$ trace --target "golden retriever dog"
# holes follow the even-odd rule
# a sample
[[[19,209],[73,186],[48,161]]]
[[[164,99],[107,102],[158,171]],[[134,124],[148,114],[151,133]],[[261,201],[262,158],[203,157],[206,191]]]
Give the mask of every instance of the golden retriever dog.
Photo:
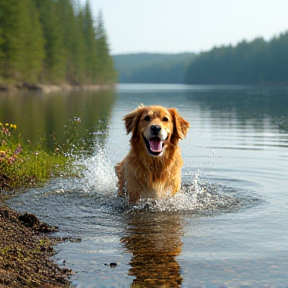
[[[166,108],[159,106],[139,106],[138,108],[122,118],[124,119],[127,134],[132,133],[130,141],[131,148],[127,156],[119,163],[115,167],[116,172],[118,179],[118,196],[122,196],[126,193],[129,197],[129,203],[135,203],[140,199],[160,199],[166,196],[173,196],[181,189],[181,169],[183,162],[180,149],[178,145],[179,140],[185,138],[190,124],[180,116],[175,108]]]

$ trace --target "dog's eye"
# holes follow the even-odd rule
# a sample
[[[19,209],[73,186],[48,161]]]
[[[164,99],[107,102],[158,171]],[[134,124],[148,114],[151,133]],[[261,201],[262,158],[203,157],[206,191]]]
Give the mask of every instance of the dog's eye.
[[[165,117],[161,120],[166,122],[170,120],[166,117]]]
[[[150,121],[150,116],[148,115],[146,115],[143,120],[146,121]]]

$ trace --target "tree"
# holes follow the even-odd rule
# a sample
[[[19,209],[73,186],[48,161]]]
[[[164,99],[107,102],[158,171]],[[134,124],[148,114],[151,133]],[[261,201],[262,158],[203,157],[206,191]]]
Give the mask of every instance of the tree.
[[[86,74],[86,78],[88,82],[95,83],[97,82],[97,66],[98,64],[97,49],[96,34],[94,26],[94,21],[91,12],[90,6],[88,0],[83,10],[82,11],[82,28],[84,36],[86,48],[85,58]]]
[[[15,79],[17,81],[25,81],[36,82],[41,68],[42,60],[44,55],[43,50],[43,36],[40,27],[37,10],[30,0],[16,1],[18,0],[1,0],[0,5],[1,28],[2,28],[0,48],[1,53],[0,72],[2,77],[7,80]]]
[[[97,83],[101,84],[114,82],[116,77],[112,59],[110,55],[101,14],[97,27],[94,22],[88,1],[83,9],[77,0],[0,0],[0,81],[7,83],[34,83],[38,82],[53,83],[65,83],[76,84]]]
[[[66,55],[65,51],[63,38],[64,32],[63,26],[60,19],[60,12],[59,14],[57,3],[53,1],[49,0],[33,0],[36,5],[39,12],[43,33],[45,39],[45,43],[44,47],[45,51],[45,55],[43,63],[43,69],[41,75],[41,80],[45,82],[56,83],[61,83],[65,81],[66,71]]]
[[[81,19],[79,15],[75,15],[73,6],[71,0],[62,0],[57,2],[57,8],[61,15],[60,17],[63,23],[65,23],[64,27],[64,33],[63,37],[67,59],[66,64],[66,79],[69,83],[74,84],[78,84],[83,83],[84,78],[85,62],[85,58],[84,39],[81,27]]]
[[[24,37],[24,41],[23,52],[25,58],[23,60],[23,65],[21,71],[22,77],[22,81],[26,81],[31,83],[35,83],[39,81],[40,75],[42,70],[42,66],[45,53],[44,50],[44,39],[41,25],[39,21],[39,15],[37,10],[32,0],[22,0],[20,1],[27,2],[24,10],[23,11],[23,18],[27,21],[21,20],[21,26],[26,24],[26,28],[23,33]]]
[[[267,42],[262,38],[257,38],[250,42],[243,41],[234,47],[230,46],[226,46],[215,48],[207,52],[203,52],[195,59],[189,65],[186,72],[186,83],[195,84],[288,84],[288,31],[278,37],[276,37]]]
[[[109,54],[109,50],[106,33],[105,31],[102,13],[101,10],[98,15],[96,27],[97,52],[98,57],[97,74],[97,81],[99,84],[110,83],[114,83],[116,79],[117,75],[117,74],[114,68],[114,64],[112,59],[110,55]]]

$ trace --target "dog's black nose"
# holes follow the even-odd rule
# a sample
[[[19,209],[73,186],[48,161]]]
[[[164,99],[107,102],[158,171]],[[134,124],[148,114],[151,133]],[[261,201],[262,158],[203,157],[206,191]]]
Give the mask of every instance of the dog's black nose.
[[[153,135],[157,136],[159,132],[161,129],[162,128],[158,125],[151,125],[150,129],[152,134]]]

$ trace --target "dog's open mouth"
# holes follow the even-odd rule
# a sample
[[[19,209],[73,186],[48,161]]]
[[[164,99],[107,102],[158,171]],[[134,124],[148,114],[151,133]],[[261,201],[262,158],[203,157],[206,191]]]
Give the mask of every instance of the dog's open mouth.
[[[154,137],[150,139],[149,140],[144,137],[143,137],[147,148],[149,153],[154,156],[157,156],[161,154],[163,150],[164,144],[164,143],[160,138],[156,137]]]

